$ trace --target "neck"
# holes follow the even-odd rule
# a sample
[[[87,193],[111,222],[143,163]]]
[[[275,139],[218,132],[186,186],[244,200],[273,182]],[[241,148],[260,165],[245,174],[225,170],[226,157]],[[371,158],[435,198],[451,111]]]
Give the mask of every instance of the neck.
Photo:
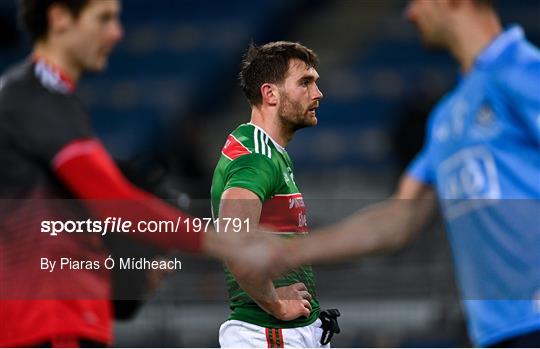
[[[467,73],[472,68],[477,56],[502,32],[502,27],[496,14],[489,8],[484,10],[477,10],[474,15],[468,18],[462,17],[455,27],[456,29],[453,35],[449,49],[451,53],[459,63],[463,73]]]
[[[82,69],[76,65],[73,61],[69,59],[67,54],[63,51],[59,49],[55,49],[53,43],[39,42],[34,45],[33,56],[39,58],[43,59],[49,63],[60,69],[75,85],[80,78],[82,73]]]
[[[263,107],[252,107],[251,122],[262,129],[276,142],[281,146],[285,148],[292,139],[294,134],[294,131],[286,129],[279,120],[277,113],[272,110],[270,110],[266,107],[262,106]]]

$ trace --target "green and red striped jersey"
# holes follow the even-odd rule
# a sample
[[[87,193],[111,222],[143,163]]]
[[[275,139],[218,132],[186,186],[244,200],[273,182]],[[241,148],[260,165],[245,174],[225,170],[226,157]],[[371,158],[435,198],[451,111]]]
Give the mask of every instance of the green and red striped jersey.
[[[229,135],[221,152],[221,156],[214,172],[211,194],[213,216],[218,219],[221,196],[227,189],[236,187],[248,189],[257,195],[263,204],[259,225],[262,231],[292,238],[308,234],[305,203],[294,178],[292,161],[284,148],[274,141],[264,130],[253,124],[249,123],[241,125]],[[229,318],[255,324],[263,327],[278,328],[290,328],[307,326],[318,318],[320,309],[317,299],[313,272],[311,266],[304,266],[274,281],[276,288],[300,282],[304,283],[313,297],[311,314],[308,318],[302,317],[292,321],[282,321],[263,311],[238,284],[232,274],[225,268],[227,286],[232,313]]]

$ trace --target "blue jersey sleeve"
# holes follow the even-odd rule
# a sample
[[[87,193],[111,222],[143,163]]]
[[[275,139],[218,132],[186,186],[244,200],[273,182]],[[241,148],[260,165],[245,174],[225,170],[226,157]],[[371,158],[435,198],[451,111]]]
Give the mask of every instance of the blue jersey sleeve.
[[[523,60],[510,69],[505,70],[498,78],[497,85],[511,113],[517,116],[521,122],[523,122],[528,130],[530,130],[533,137],[537,144],[540,145],[540,51],[530,48],[525,56],[528,58]]]
[[[422,150],[415,158],[408,167],[406,171],[408,175],[425,184],[433,186],[435,184],[435,180],[430,162],[428,150],[426,145]]]
[[[430,116],[426,128],[426,134],[423,147],[406,169],[405,173],[420,182],[434,187],[436,184],[435,171],[433,167],[433,162],[431,158],[431,136],[433,127],[434,119],[438,109],[444,104],[445,98],[435,107]]]

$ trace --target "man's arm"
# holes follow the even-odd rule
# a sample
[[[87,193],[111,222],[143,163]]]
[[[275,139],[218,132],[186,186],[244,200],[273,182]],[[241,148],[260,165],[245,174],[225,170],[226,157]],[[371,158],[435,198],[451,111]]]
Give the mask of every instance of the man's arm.
[[[146,233],[140,232],[128,233],[129,237],[145,242],[166,250],[179,250],[197,253],[204,253],[211,256],[221,258],[234,256],[240,259],[248,258],[253,251],[258,251],[256,244],[251,244],[245,256],[235,251],[234,247],[246,243],[237,239],[235,241],[215,234],[213,230],[207,231],[200,231],[187,223],[192,221],[184,219],[189,216],[154,196],[134,186],[125,178],[100,142],[95,139],[82,139],[66,145],[54,158],[51,165],[58,179],[78,198],[83,200],[92,209],[93,213],[104,219],[108,217],[120,217],[131,220],[134,224],[139,221],[164,220],[178,222],[178,231]]]
[[[310,301],[311,297],[305,285],[301,283],[294,284],[289,286],[276,289],[271,280],[260,275],[249,274],[245,273],[245,266],[241,265],[236,261],[226,259],[225,262],[229,270],[234,276],[238,283],[262,309],[279,319],[286,321],[293,320],[301,316],[309,316],[311,309]],[[253,233],[256,231],[262,208],[262,204],[258,196],[249,190],[242,188],[230,188],[223,193],[220,204],[220,221],[224,218],[239,218],[244,222],[247,218],[250,222],[249,231]],[[220,232],[220,234],[239,234],[229,229],[226,231]]]
[[[289,256],[290,267],[316,262],[325,262],[348,259],[387,250],[393,250],[403,246],[432,218],[437,206],[435,192],[428,186],[405,174],[399,184],[396,192],[392,197],[384,201],[361,210],[344,220],[315,232],[306,238],[291,242]]]

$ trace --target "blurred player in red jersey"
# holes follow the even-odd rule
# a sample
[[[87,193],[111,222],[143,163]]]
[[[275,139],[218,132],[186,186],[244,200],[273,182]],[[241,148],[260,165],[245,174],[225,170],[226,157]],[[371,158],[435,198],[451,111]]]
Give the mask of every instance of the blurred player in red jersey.
[[[66,234],[54,238],[39,231],[41,220],[53,218],[67,219],[88,218],[89,211],[98,219],[120,217],[136,222],[144,220],[175,220],[186,215],[133,185],[126,180],[93,132],[86,113],[75,93],[77,83],[85,71],[101,71],[106,67],[108,56],[124,34],[119,20],[120,6],[119,0],[20,0],[20,16],[35,44],[31,57],[8,71],[0,78],[0,160],[4,167],[0,175],[0,196],[3,200],[0,211],[0,346],[29,346],[76,347],[82,345],[109,346],[112,342],[112,322],[110,272],[105,269],[70,269],[52,272],[40,270],[41,258],[52,260],[69,257],[74,261],[103,261],[108,255],[99,234],[87,233]],[[272,255],[267,244],[236,235],[225,238],[210,231],[198,232],[182,219],[176,232],[134,233],[129,236],[163,249],[201,253],[238,262],[249,273],[258,273],[257,263]],[[80,199],[87,205],[76,212],[64,209],[70,199]]]

